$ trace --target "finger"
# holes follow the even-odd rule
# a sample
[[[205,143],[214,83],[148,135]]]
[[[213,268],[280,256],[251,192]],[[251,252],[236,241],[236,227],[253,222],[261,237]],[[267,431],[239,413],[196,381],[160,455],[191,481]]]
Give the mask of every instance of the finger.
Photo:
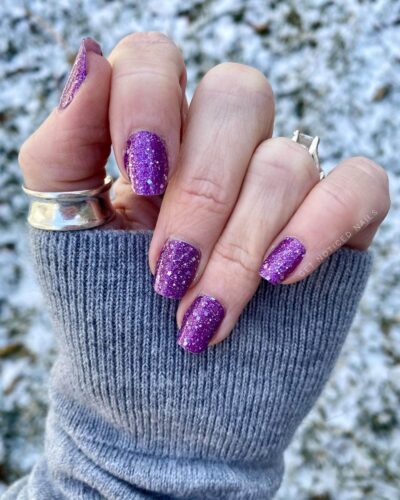
[[[113,206],[116,212],[120,214],[124,223],[123,227],[130,230],[141,230],[146,229],[151,230],[155,227],[161,204],[161,197],[148,197],[135,195],[132,191],[131,185],[120,176],[114,184],[114,189],[115,197],[113,201]]]
[[[271,283],[293,283],[306,277],[322,263],[326,258],[343,245],[347,245],[360,250],[365,250],[369,245],[377,229],[389,210],[390,202],[387,175],[384,170],[373,162],[365,158],[358,157],[346,160],[337,167],[321,182],[314,187],[287,225],[277,237],[267,252],[260,274]]]
[[[87,38],[82,41],[73,67],[62,94],[58,108],[54,110],[39,128],[22,146],[19,157],[19,162],[23,173],[25,185],[30,189],[41,191],[64,191],[90,189],[100,186],[105,176],[105,166],[110,150],[110,137],[108,125],[108,106],[111,71],[110,65],[101,54],[100,46],[93,39]]]
[[[311,156],[305,148],[287,138],[276,138],[263,142],[257,149],[252,159],[236,206],[224,230],[214,248],[202,278],[188,293],[181,302],[178,312],[178,323],[181,327],[178,343],[184,348],[192,352],[200,352],[206,348],[210,338],[214,336],[213,343],[226,337],[232,329],[243,309],[254,294],[260,282],[258,271],[264,254],[273,239],[287,223],[312,187],[317,183],[319,178],[318,171]],[[220,325],[211,324],[213,328],[209,328],[210,323],[201,319],[204,311],[210,316],[207,307],[217,308],[215,299],[211,301],[203,296],[213,296],[224,307],[225,315]],[[182,322],[182,317],[185,312],[185,317]],[[199,301],[198,296],[204,297]]]
[[[150,250],[150,264],[153,271],[156,266],[155,290],[166,297],[179,298],[183,296],[193,280],[200,262],[198,276],[202,273],[211,252],[235,204],[251,157],[258,144],[271,134],[274,112],[272,91],[265,77],[255,69],[238,64],[226,63],[213,68],[203,79],[196,91],[190,107],[181,152],[179,168],[171,181],[164,198]]]
[[[184,64],[180,51],[170,39],[160,33],[135,33],[124,38],[111,53],[110,60],[113,67],[111,100],[110,101],[110,128],[116,160],[124,178],[130,181],[133,191],[139,195],[160,195],[165,191],[170,167],[173,172],[179,151],[181,128],[181,114],[185,109],[185,89],[186,77]]]

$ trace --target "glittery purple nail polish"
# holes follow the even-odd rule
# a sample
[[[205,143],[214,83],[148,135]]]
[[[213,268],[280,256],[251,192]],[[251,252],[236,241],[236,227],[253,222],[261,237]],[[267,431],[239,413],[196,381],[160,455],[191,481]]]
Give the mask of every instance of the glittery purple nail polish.
[[[199,250],[193,246],[181,240],[169,239],[165,244],[161,252],[157,263],[154,284],[155,291],[161,295],[170,298],[178,299],[182,298],[194,279],[200,262],[201,254]]]
[[[59,109],[65,109],[72,101],[87,76],[87,52],[92,51],[102,56],[102,52],[99,44],[89,37],[82,40],[79,50],[72,68],[62,93],[59,104]]]
[[[178,344],[184,349],[192,353],[200,353],[206,349],[210,340],[218,329],[225,315],[225,309],[218,300],[210,296],[198,296],[193,302],[183,317],[182,326],[178,334]]]
[[[272,284],[279,284],[287,278],[301,262],[306,252],[304,245],[298,240],[292,237],[285,237],[264,261],[259,272],[260,276],[268,281]]]
[[[165,191],[167,183],[168,173],[168,158],[165,143],[157,134],[148,131],[142,130],[131,135],[127,141],[124,158],[124,165],[131,183],[133,191],[139,195],[160,195]]]

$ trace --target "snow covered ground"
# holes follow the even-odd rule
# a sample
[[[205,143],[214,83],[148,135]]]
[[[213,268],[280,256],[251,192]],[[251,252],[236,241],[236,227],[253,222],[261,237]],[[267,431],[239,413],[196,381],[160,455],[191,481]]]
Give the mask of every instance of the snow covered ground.
[[[303,1],[243,0],[161,0],[111,2],[104,0],[1,0],[0,12],[0,394],[0,492],[5,485],[29,470],[40,451],[46,403],[46,381],[54,350],[52,335],[40,295],[34,283],[26,247],[24,219],[26,202],[20,191],[17,152],[20,144],[44,118],[56,102],[71,61],[82,37],[89,34],[100,41],[106,54],[121,37],[133,31],[159,30],[169,34],[181,47],[188,65],[189,95],[202,75],[216,63],[226,60],[240,61],[258,67],[269,77],[275,91],[277,106],[276,135],[290,135],[295,128],[322,136],[321,156],[325,167],[330,169],[344,156],[360,154],[372,157],[386,168],[390,176],[393,206],[374,247],[375,259],[374,269],[358,315],[333,376],[316,407],[303,424],[287,454],[287,468],[284,483],[278,495],[278,499],[311,500],[399,499],[400,484],[400,170],[398,150],[400,143],[400,2],[396,0],[307,0]]]

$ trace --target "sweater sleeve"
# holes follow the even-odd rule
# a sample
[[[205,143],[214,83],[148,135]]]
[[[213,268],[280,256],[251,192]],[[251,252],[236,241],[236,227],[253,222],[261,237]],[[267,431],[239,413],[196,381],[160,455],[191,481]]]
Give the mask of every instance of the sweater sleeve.
[[[4,495],[3,499],[140,499],[151,498],[174,499],[270,499],[278,489],[283,473],[283,453],[298,426],[318,397],[331,371],[349,329],[368,276],[371,260],[370,254],[345,248],[336,252],[306,279],[295,284],[273,286],[264,281],[243,313],[229,339],[199,355],[190,354],[177,346],[175,316],[177,303],[154,294],[147,259],[151,233],[106,230],[54,233],[31,229],[31,242],[34,264],[51,316],[58,345],[58,357],[52,370],[50,384],[50,406],[46,425],[45,452],[28,477],[15,484]]]

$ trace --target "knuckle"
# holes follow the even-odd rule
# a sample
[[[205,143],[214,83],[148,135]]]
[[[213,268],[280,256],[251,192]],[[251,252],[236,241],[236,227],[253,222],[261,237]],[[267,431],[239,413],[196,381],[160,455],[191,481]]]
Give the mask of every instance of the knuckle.
[[[272,88],[268,80],[262,72],[253,67],[238,63],[225,62],[217,65],[208,71],[200,84],[203,89],[212,92],[222,92],[226,95],[227,85],[227,81],[229,84],[229,93],[240,97],[245,93],[256,96],[260,96],[267,101],[273,100],[273,93]]]
[[[374,197],[378,205],[379,211],[382,216],[381,218],[384,218],[390,208],[391,200],[390,202],[389,181],[388,175],[384,168],[368,158],[360,156],[354,157],[344,161],[350,167],[354,169],[362,175],[367,177],[367,182],[370,187],[371,193],[375,193]]]
[[[153,45],[163,44],[169,45],[172,47],[176,47],[173,41],[169,37],[164,34],[160,32],[136,32],[128,35],[121,39],[117,45],[117,48],[130,48],[138,44]]]
[[[26,163],[27,153],[27,149],[26,142],[24,142],[20,148],[18,156],[18,162],[21,168],[23,168]]]
[[[145,78],[162,78],[165,84],[171,84],[179,87],[186,77],[185,67],[182,54],[180,50],[174,42],[167,36],[162,33],[156,32],[138,32],[127,35],[119,41],[111,53],[109,58],[114,67],[113,79],[136,76],[141,75]]]
[[[301,181],[313,184],[319,180],[318,170],[311,156],[305,148],[289,139],[284,137],[270,138],[260,144],[255,152],[254,158],[261,166],[266,171],[274,171],[274,175],[278,177],[293,181]]]
[[[216,244],[213,251],[213,257],[218,259],[224,265],[234,266],[242,275],[253,278],[255,273],[257,275],[260,263],[258,259],[242,244],[227,240],[219,240]]]
[[[365,157],[354,157],[347,160],[353,167],[370,177],[374,184],[379,186],[383,190],[388,191],[389,182],[387,173],[382,167],[373,161]]]
[[[185,205],[191,205],[195,204],[196,208],[202,209],[212,213],[220,215],[221,214],[225,215],[229,211],[230,203],[228,194],[220,182],[206,177],[193,177],[189,180],[181,184],[179,189],[182,201]]]
[[[353,191],[347,187],[332,182],[327,182],[324,180],[321,184],[321,188],[324,192],[324,196],[330,200],[327,206],[331,207],[331,211],[338,214],[348,213],[354,205],[356,207],[355,199],[355,195]]]
[[[18,162],[22,170],[29,168],[29,166],[32,162],[32,149],[29,137],[22,145],[20,148],[18,156]]]

